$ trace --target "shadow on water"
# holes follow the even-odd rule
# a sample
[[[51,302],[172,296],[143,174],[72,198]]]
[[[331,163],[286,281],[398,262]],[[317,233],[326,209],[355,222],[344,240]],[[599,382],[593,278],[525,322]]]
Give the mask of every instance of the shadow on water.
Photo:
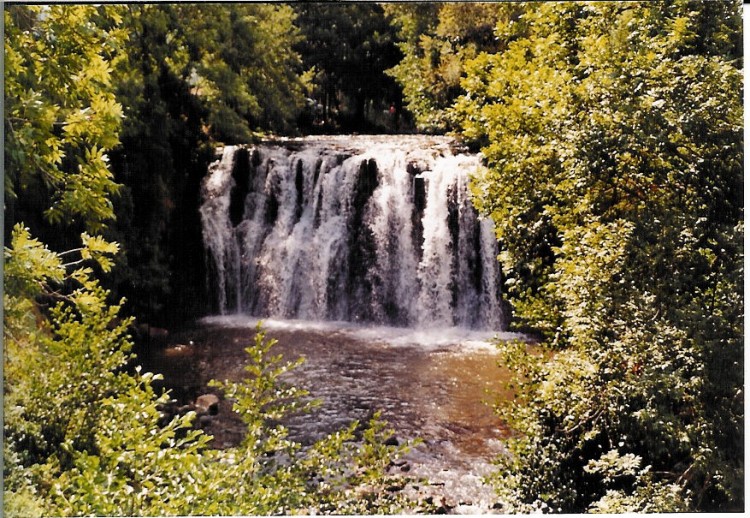
[[[503,451],[502,441],[508,432],[492,410],[491,403],[499,398],[510,397],[502,388],[508,372],[498,365],[498,356],[493,347],[484,342],[443,339],[436,344],[410,343],[409,336],[396,339],[386,331],[383,339],[377,339],[378,328],[357,333],[350,328],[327,327],[306,329],[302,326],[266,326],[267,336],[278,340],[275,351],[291,361],[304,356],[304,363],[287,375],[285,381],[307,390],[323,404],[312,412],[290,418],[287,423],[292,438],[303,443],[309,443],[358,419],[364,421],[379,409],[400,441],[419,437],[424,441],[408,454],[401,468],[411,475],[428,478],[434,494],[453,512],[483,513],[491,511],[496,498],[492,490],[481,482],[481,477],[490,472],[492,459]],[[164,385],[180,405],[190,403],[207,390],[207,383],[212,379],[237,381],[243,377],[246,358],[244,348],[252,342],[255,328],[250,324],[239,326],[225,323],[204,325],[170,336],[170,346],[143,351],[143,368],[164,374]],[[214,436],[214,447],[224,448],[239,444],[245,429],[227,401],[221,400],[219,413],[204,425],[205,431]]]

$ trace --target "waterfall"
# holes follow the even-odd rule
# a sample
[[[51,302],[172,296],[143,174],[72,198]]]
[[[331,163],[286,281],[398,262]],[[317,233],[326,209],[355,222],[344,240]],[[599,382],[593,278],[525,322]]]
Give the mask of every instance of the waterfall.
[[[500,300],[500,274],[492,222],[479,219],[466,191],[468,176],[482,166],[478,156],[453,152],[450,138],[418,136],[344,137],[286,139],[249,146],[226,146],[220,159],[212,164],[202,186],[201,216],[211,292],[215,295],[215,309],[222,314],[238,312],[255,316],[317,320],[335,320],[412,327],[461,327],[500,330],[504,322]]]

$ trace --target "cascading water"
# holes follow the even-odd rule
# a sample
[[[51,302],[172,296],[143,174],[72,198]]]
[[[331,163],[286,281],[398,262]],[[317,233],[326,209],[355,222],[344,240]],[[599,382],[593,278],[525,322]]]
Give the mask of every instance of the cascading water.
[[[448,138],[415,136],[355,137],[338,137],[291,139],[251,146],[231,146],[224,148],[221,159],[212,164],[203,184],[201,214],[212,292],[216,294],[216,309],[223,314],[237,312],[258,316],[312,320],[334,320],[414,327],[463,327],[498,330],[503,326],[497,247],[491,222],[479,219],[467,193],[467,177],[482,165],[478,156],[454,153]]]

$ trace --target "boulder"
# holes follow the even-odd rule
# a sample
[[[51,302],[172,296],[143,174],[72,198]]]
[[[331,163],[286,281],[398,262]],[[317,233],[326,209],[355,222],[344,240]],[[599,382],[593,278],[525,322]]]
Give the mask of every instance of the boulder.
[[[389,446],[398,446],[399,442],[398,438],[394,435],[392,435],[384,441],[384,445]]]
[[[217,415],[219,408],[219,398],[214,394],[205,394],[198,397],[195,403],[196,411],[200,413],[207,413],[211,415]]]

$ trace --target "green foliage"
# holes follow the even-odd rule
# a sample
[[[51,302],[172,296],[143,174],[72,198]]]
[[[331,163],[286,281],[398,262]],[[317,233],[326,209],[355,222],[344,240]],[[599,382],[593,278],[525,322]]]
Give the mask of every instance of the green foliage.
[[[247,481],[243,486],[229,488],[225,497],[216,497],[223,506],[201,514],[289,514],[295,511],[341,514],[397,513],[405,504],[404,497],[385,491],[395,480],[384,475],[391,461],[406,452],[407,446],[388,446],[384,443],[391,433],[377,415],[358,432],[363,425],[357,422],[307,447],[289,439],[287,429],[281,423],[284,417],[302,411],[309,411],[311,403],[307,392],[278,381],[281,376],[297,366],[300,362],[284,363],[281,356],[270,354],[276,340],[266,340],[259,324],[254,344],[246,349],[249,361],[245,368],[248,378],[241,383],[214,383],[234,405],[247,427],[247,434],[238,450],[227,453],[234,463],[224,463],[222,470],[235,470],[227,478]]]
[[[742,110],[738,7],[736,3],[678,1],[667,3],[557,3],[524,5],[522,15],[499,20],[496,29],[499,51],[482,53],[465,63],[464,92],[448,110],[466,141],[481,146],[490,169],[473,179],[472,190],[479,209],[495,221],[514,315],[520,327],[540,331],[550,351],[534,356],[512,349],[520,399],[503,415],[523,434],[511,443],[512,456],[502,459],[498,482],[512,510],[605,511],[730,510],[743,506],[742,243]]]
[[[46,192],[52,201],[42,200],[47,220],[55,224],[65,220],[82,220],[92,230],[99,229],[114,216],[110,196],[119,189],[107,166],[106,151],[115,146],[123,110],[115,99],[111,82],[111,62],[119,54],[124,35],[116,26],[119,16],[115,8],[86,6],[11,6],[5,10],[5,175],[6,197],[14,205],[18,196],[35,198]]]
[[[216,142],[246,142],[267,132],[295,133],[295,122],[303,106],[302,62],[293,46],[301,41],[291,6],[284,5],[197,5],[11,6],[4,11],[7,34],[5,107],[6,240],[14,223],[21,221],[54,250],[72,248],[82,230],[101,231],[107,223],[107,238],[121,242],[123,250],[108,286],[127,299],[127,311],[163,326],[167,309],[184,319],[201,311],[196,307],[176,308],[175,300],[201,300],[193,279],[202,276],[200,261],[192,260],[201,253],[200,227],[195,207],[199,202],[200,179],[206,172]]]
[[[108,253],[116,251],[116,245],[84,235],[82,247],[67,254],[78,253],[82,259],[65,263],[62,255],[51,252],[36,239],[31,238],[27,229],[18,224],[13,231],[12,247],[5,250],[4,337],[4,431],[5,491],[18,507],[19,516],[39,507],[49,509],[39,501],[39,487],[50,487],[58,469],[70,463],[72,450],[93,448],[94,424],[100,411],[99,401],[113,392],[126,389],[133,382],[129,376],[118,371],[129,361],[129,344],[122,338],[129,320],[117,320],[118,306],[108,307],[105,301],[106,293],[91,276],[93,263],[97,256],[106,266]]]
[[[388,71],[402,86],[408,109],[415,117],[418,129],[428,132],[442,132],[453,128],[455,124],[449,109],[456,99],[465,93],[460,81],[467,75],[466,64],[482,52],[492,52],[500,49],[500,42],[495,38],[494,27],[501,20],[511,19],[519,9],[516,5],[497,3],[456,2],[452,3],[423,3],[385,4],[386,13],[392,16],[400,31],[400,48],[405,58]]]
[[[184,70],[191,73],[196,93],[207,102],[209,113],[208,121],[215,136],[225,142],[247,142],[255,132],[294,132],[293,124],[302,107],[303,87],[300,77],[302,66],[300,57],[292,48],[300,41],[301,35],[294,23],[294,15],[291,5],[254,5],[178,6],[178,29],[187,43],[200,58],[193,68]],[[198,27],[184,24],[185,19],[194,19]]]
[[[121,144],[112,154],[112,169],[122,186],[120,198],[114,200],[117,222],[109,237],[122,243],[123,253],[117,259],[117,267],[108,281],[118,294],[127,298],[126,310],[145,322],[164,325],[157,321],[184,275],[179,266],[196,276],[191,266],[197,262],[185,260],[184,255],[196,250],[197,217],[191,220],[187,203],[195,203],[200,179],[212,154],[205,128],[207,109],[192,92],[188,83],[191,67],[196,66],[173,6],[134,5],[126,7],[122,22],[128,29],[127,52],[113,71],[117,97],[125,108]],[[176,247],[174,234],[178,235],[185,250]],[[174,225],[182,219],[184,225]]]
[[[333,126],[337,124],[343,128],[352,127],[356,132],[366,128],[366,123],[378,122],[377,115],[388,110],[391,105],[400,109],[400,94],[394,80],[384,72],[397,63],[401,56],[395,44],[395,31],[382,5],[371,3],[328,4],[303,2],[295,5],[296,18],[295,23],[300,29],[302,37],[296,46],[309,76],[309,97],[322,107],[322,113],[317,114],[318,122]]]

